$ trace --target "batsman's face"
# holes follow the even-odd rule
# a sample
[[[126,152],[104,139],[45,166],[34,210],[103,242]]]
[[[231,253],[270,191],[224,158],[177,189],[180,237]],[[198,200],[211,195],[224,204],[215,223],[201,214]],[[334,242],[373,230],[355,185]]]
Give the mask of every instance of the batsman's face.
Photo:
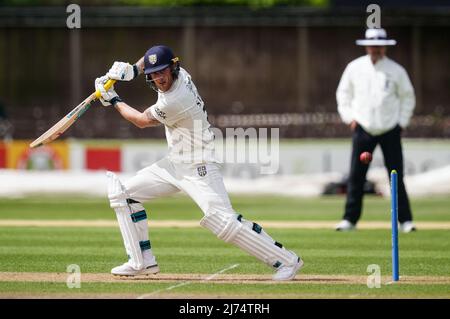
[[[384,57],[386,52],[386,47],[382,46],[368,46],[366,47],[366,51],[370,56],[374,64],[375,63]]]
[[[173,81],[173,78],[169,67],[166,68],[160,71],[156,72],[150,74],[152,79],[157,87],[160,91],[165,92],[169,90],[172,85]]]

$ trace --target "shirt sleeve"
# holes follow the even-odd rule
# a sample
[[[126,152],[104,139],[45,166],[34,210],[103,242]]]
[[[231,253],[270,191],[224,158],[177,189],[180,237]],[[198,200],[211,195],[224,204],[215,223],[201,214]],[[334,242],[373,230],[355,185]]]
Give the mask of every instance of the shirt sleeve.
[[[351,82],[350,74],[350,70],[349,66],[347,66],[341,78],[336,92],[336,96],[338,108],[338,111],[343,122],[349,125],[353,120],[353,116],[352,112],[351,103],[353,96],[353,86]]]
[[[397,89],[398,89],[398,95],[400,102],[400,109],[399,124],[402,128],[406,128],[409,124],[411,118],[415,107],[415,101],[416,103],[414,89],[408,76],[407,72],[402,68],[400,74],[400,76]]]
[[[170,126],[176,123],[179,119],[179,115],[181,111],[179,105],[177,101],[165,102],[158,100],[157,103],[145,110],[146,114],[150,114],[156,119],[160,122],[165,125],[169,125]]]

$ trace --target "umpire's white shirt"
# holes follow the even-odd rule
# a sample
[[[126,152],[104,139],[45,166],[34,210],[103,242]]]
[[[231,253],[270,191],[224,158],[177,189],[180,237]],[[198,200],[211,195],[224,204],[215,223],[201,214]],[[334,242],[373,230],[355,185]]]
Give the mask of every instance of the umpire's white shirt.
[[[408,125],[415,106],[415,99],[414,90],[406,71],[401,65],[386,57],[373,64],[368,54],[356,59],[348,64],[342,76],[336,92],[338,111],[344,123],[349,124],[354,120],[360,124],[367,132],[373,135],[380,135],[392,129],[398,124],[403,128]]]

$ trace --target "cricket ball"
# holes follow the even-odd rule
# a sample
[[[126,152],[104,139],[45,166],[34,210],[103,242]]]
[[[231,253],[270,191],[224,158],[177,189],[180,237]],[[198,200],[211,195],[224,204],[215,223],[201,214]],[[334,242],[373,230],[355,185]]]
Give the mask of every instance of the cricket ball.
[[[360,161],[365,164],[369,164],[371,162],[372,158],[372,154],[369,152],[364,152],[360,154]]]

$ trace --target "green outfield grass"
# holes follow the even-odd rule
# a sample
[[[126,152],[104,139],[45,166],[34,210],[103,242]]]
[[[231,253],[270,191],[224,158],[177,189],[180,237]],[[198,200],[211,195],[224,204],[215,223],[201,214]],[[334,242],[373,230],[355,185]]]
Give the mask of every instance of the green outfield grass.
[[[192,296],[192,291],[204,298],[236,298],[247,297],[253,299],[267,298],[271,299],[328,298],[444,298],[449,298],[448,285],[384,285],[380,288],[369,289],[364,285],[320,284],[314,284],[306,285],[302,284],[288,285],[260,284],[247,284],[243,285],[211,283],[192,283],[172,290],[168,290],[161,295],[165,298],[180,298],[180,295]],[[38,295],[44,292],[50,297],[54,295],[60,298],[63,293],[70,293],[72,297],[88,295],[90,299],[92,295],[110,294],[119,293],[130,298],[137,297],[159,291],[164,291],[175,283],[145,283],[141,282],[133,283],[82,283],[81,289],[68,289],[65,283],[52,283],[42,282],[22,283],[0,282],[0,291],[9,291],[11,295],[30,294]]]
[[[169,290],[165,290],[181,282],[175,280],[170,282],[150,281],[122,282],[83,282],[81,289],[69,289],[64,282],[10,281],[0,281],[0,295],[49,297],[53,295],[114,294],[132,297],[159,291],[162,296],[176,295],[222,297],[313,298],[450,298],[450,232],[446,230],[421,230],[410,234],[399,234],[401,276],[440,276],[448,279],[441,282],[402,283],[370,289],[364,284],[358,283],[297,282],[288,284],[258,283],[238,283],[194,282]],[[45,273],[65,273],[68,265],[75,264],[80,266],[82,273],[109,273],[111,268],[125,261],[125,254],[119,230],[114,227],[4,227],[0,228],[0,272]],[[390,230],[360,230],[348,233],[341,233],[324,229],[265,229],[279,241],[302,256],[305,261],[305,265],[298,277],[316,275],[333,277],[337,275],[368,276],[367,267],[371,264],[379,265],[382,276],[391,276]],[[150,238],[162,273],[187,274],[213,274],[234,264],[239,265],[225,273],[230,274],[272,274],[271,270],[252,257],[231,245],[222,242],[207,230],[200,228],[150,228]],[[105,199],[87,198],[33,198],[0,200],[0,219],[66,220],[75,219],[115,219],[114,214]],[[298,199],[279,197],[233,197],[234,207],[249,219],[264,220],[338,220],[341,216],[343,197],[331,197],[316,199]],[[151,217],[158,220],[171,219],[198,220],[203,216],[198,208],[183,196],[158,200],[146,205]],[[416,220],[431,221],[450,221],[450,201],[447,197],[412,200]],[[389,201],[378,197],[368,197],[365,202],[366,210],[363,219],[367,221],[389,221]]]
[[[272,220],[312,220],[316,221],[325,220],[339,220],[342,216],[345,198],[341,196],[333,196],[309,199],[275,196],[231,196],[234,209],[249,219]],[[60,198],[44,197],[29,197],[22,199],[0,199],[0,219],[30,219],[35,220],[50,219],[54,220],[71,219],[115,219],[115,215],[110,208],[107,198],[78,197],[71,198],[67,197]],[[197,205],[187,196],[180,195],[156,200],[144,204],[151,219],[158,220],[174,219],[185,220],[199,220],[203,215]],[[432,197],[412,199],[411,203],[414,216],[417,221],[450,221],[450,197]],[[389,199],[376,196],[366,196],[364,200],[364,210],[362,220],[367,221],[390,221],[390,203]]]
[[[66,228],[62,229],[46,227],[0,227],[0,253],[2,257],[0,264],[0,271],[43,272],[58,272],[65,271],[68,264],[78,264],[85,273],[107,272],[126,258],[119,230],[115,228]],[[378,264],[386,276],[390,273],[390,232],[386,230],[368,230],[351,233],[341,233],[325,230],[287,229],[273,229],[265,229],[286,246],[300,254],[307,261],[301,273],[310,274],[365,275],[368,264]],[[215,238],[210,232],[202,228],[179,229],[175,228],[157,228],[150,230],[150,237],[154,251],[163,270],[168,273],[212,273],[238,262],[240,267],[228,273],[263,274],[272,274],[271,270],[240,250]],[[449,232],[444,230],[425,230],[412,234],[401,234],[399,239],[402,262],[402,275],[425,275],[444,276],[450,274],[450,240]]]

